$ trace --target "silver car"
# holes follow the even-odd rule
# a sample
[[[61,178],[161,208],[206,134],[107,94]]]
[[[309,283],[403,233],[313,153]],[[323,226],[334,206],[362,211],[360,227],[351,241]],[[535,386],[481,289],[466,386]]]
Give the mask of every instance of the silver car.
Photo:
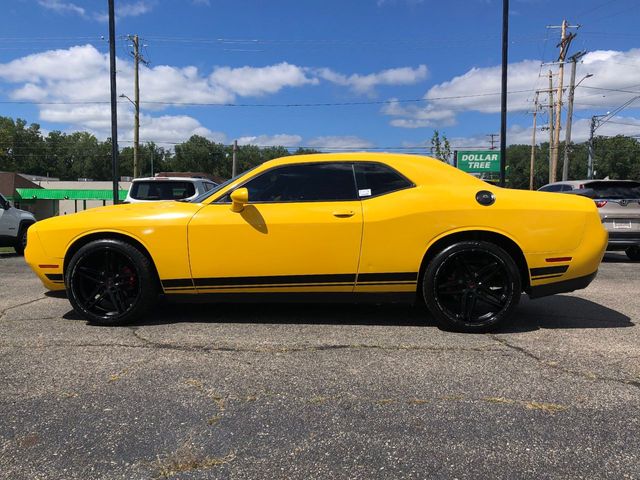
[[[124,203],[136,203],[167,200],[183,200],[188,201],[216,187],[218,184],[206,178],[196,177],[166,177],[156,176],[145,178],[137,178],[133,180]]]
[[[608,251],[623,250],[631,260],[640,260],[640,182],[628,180],[575,180],[551,183],[541,187],[539,191],[567,193],[576,193],[593,198],[599,211],[603,224],[609,233]]]

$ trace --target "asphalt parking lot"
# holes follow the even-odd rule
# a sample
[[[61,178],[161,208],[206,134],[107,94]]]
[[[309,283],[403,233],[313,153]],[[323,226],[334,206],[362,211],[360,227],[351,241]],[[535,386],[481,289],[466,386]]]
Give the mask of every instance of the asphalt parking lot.
[[[608,254],[594,283],[584,291],[533,301],[523,298],[514,326],[491,336],[440,332],[423,310],[403,306],[287,305],[186,305],[161,302],[147,322],[136,326],[112,328],[92,326],[75,316],[64,296],[48,294],[20,257],[0,253],[0,479],[277,478],[555,478],[640,478],[640,263],[628,262],[624,255]]]

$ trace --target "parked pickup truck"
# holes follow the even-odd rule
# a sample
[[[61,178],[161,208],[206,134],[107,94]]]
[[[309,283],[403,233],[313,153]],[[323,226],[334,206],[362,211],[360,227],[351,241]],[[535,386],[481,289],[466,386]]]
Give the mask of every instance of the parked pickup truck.
[[[36,222],[35,217],[29,212],[18,209],[12,206],[10,202],[5,197],[0,194],[0,247],[13,247],[19,255],[23,254],[25,248],[27,239],[27,228]]]

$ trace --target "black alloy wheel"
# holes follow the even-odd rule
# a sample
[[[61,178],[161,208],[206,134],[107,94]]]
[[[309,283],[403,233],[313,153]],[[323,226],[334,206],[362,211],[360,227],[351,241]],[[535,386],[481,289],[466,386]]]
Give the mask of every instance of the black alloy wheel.
[[[71,304],[80,315],[93,323],[103,325],[118,325],[128,323],[144,314],[151,306],[158,293],[153,273],[153,267],[147,257],[135,247],[123,241],[108,239],[91,242],[79,249],[70,261],[65,278],[65,282]]]
[[[625,252],[628,258],[633,261],[640,261],[640,246],[635,245],[628,247],[625,251]]]
[[[440,328],[448,330],[480,333],[492,331],[508,319],[513,310],[518,304],[521,293],[521,281],[519,271],[512,257],[501,248],[494,244],[482,241],[464,241],[450,246],[439,252],[426,268],[423,280],[423,293],[427,306],[436,319]]]
[[[27,242],[27,231],[30,225],[26,225],[28,226],[21,227],[14,248],[18,255],[23,255],[26,248]]]

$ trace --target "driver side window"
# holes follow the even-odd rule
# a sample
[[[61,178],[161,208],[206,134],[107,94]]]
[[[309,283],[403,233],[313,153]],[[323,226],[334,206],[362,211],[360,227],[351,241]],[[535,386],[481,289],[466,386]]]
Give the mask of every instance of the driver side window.
[[[327,163],[325,164],[311,164],[287,165],[267,171],[246,183],[244,187],[248,189],[250,203],[295,202],[336,201],[348,201],[357,199],[353,168],[350,163]]]

